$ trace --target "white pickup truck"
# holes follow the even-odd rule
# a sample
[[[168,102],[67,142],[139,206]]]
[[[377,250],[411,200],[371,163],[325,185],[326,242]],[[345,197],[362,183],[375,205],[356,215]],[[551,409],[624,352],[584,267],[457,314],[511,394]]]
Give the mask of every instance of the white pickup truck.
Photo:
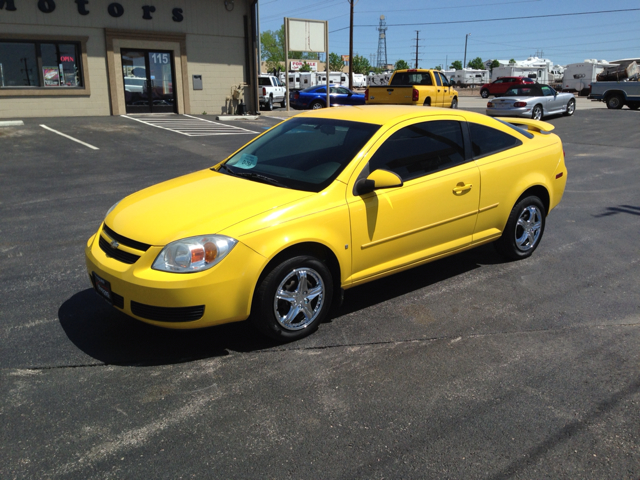
[[[268,75],[259,75],[258,79],[259,91],[259,102],[261,107],[267,110],[273,110],[273,103],[279,103],[284,109],[286,106],[286,88],[276,76]]]

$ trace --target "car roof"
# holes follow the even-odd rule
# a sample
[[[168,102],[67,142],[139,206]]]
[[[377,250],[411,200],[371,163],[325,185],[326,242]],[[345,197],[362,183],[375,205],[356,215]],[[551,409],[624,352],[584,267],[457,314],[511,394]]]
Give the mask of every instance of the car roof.
[[[435,117],[447,115],[460,116],[470,120],[474,120],[480,123],[486,123],[488,118],[484,115],[472,112],[459,110],[454,110],[447,108],[441,108],[417,106],[389,105],[362,105],[360,106],[353,106],[331,109],[320,109],[299,114],[295,117],[308,117],[332,119],[374,124],[383,125],[417,117],[422,117],[426,120]]]

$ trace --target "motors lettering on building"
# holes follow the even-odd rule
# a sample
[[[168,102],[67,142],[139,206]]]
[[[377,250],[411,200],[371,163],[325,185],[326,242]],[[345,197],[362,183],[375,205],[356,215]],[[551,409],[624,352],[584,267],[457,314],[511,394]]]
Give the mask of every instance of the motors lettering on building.
[[[122,4],[114,2],[107,5],[107,11],[109,15],[115,18],[121,17],[126,12]],[[56,7],[56,0],[37,0],[37,5],[39,10],[44,13],[51,13],[55,11]],[[79,14],[85,16],[90,14],[89,5],[91,0],[74,0],[77,6],[77,10]],[[141,7],[142,11],[142,18],[146,20],[153,20],[153,15],[156,11],[156,7],[152,5],[145,5]],[[15,0],[0,0],[0,10],[13,11],[17,11]],[[183,8],[174,8],[171,10],[172,20],[176,22],[180,22],[184,21]]]

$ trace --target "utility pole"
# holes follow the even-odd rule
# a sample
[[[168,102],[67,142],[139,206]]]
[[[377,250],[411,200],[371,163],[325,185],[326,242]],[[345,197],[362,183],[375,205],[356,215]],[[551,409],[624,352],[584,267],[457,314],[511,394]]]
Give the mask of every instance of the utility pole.
[[[467,49],[467,45],[468,37],[472,34],[468,33],[465,38],[465,51],[464,56],[463,69],[466,68],[466,63]]]
[[[349,80],[349,89],[352,90],[353,88],[352,81],[353,83],[353,28],[354,6],[354,0],[349,0],[350,6],[350,25],[349,48],[349,68],[348,72]]]
[[[416,69],[419,68],[418,65],[419,57],[418,59],[419,45],[419,31],[416,31],[416,44],[415,63],[415,67]]]

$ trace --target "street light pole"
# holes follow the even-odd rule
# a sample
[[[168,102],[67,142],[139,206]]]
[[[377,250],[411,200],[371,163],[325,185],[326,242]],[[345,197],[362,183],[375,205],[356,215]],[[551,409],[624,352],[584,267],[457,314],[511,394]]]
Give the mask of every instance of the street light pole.
[[[466,68],[466,63],[467,49],[467,45],[468,37],[472,34],[468,33],[465,38],[465,51],[464,56],[463,69]]]

